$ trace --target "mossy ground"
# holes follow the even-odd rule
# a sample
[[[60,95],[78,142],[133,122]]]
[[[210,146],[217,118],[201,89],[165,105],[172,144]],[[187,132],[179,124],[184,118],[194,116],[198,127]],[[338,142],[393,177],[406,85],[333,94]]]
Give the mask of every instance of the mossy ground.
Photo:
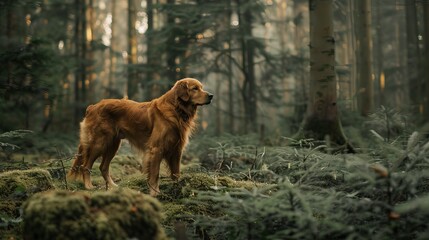
[[[92,174],[92,179],[96,189],[90,191],[84,190],[82,183],[78,182],[66,182],[64,177],[71,164],[71,156],[60,158],[56,156],[48,157],[44,160],[32,155],[32,161],[28,160],[18,168],[31,168],[31,170],[7,170],[0,175],[0,209],[5,219],[20,219],[14,224],[9,223],[8,227],[1,227],[0,231],[12,238],[19,238],[34,239],[60,237],[64,239],[96,239],[101,236],[105,239],[134,237],[121,230],[125,224],[132,221],[136,224],[136,219],[131,220],[124,210],[138,205],[137,211],[146,211],[149,197],[144,195],[136,197],[136,192],[149,193],[145,178],[141,172],[141,167],[138,154],[134,154],[126,143],[111,163],[111,175],[115,182],[119,185],[119,189],[106,191],[103,179],[98,169],[99,161],[94,164]],[[218,216],[222,213],[214,209],[210,201],[206,204],[196,203],[192,201],[200,191],[226,191],[237,188],[251,189],[262,184],[254,181],[248,181],[236,180],[221,173],[212,170],[202,169],[198,159],[189,154],[185,158],[186,164],[182,166],[182,175],[178,181],[171,180],[166,166],[162,164],[160,184],[160,193],[157,198],[162,203],[158,213],[152,209],[150,214],[158,216],[163,227],[171,237],[173,233],[176,222],[192,223],[194,215]],[[104,232],[105,235],[93,236],[91,232]],[[12,159],[9,163],[15,163],[20,160]],[[33,169],[34,164],[41,168]],[[19,158],[26,157],[23,153]],[[24,214],[21,221],[22,209]]]
[[[333,154],[328,147],[321,149],[307,140],[303,146],[287,146],[288,139],[276,140],[277,145],[264,145],[255,138],[227,136],[223,138],[206,138],[193,139],[183,158],[180,177],[176,182],[170,179],[168,170],[162,165],[160,184],[160,192],[157,198],[161,205],[155,215],[168,237],[183,236],[184,232],[189,239],[250,239],[260,239],[269,235],[276,239],[332,239],[332,235],[342,239],[358,234],[360,239],[368,239],[376,233],[380,236],[389,236],[396,229],[404,236],[415,235],[422,229],[427,226],[428,211],[421,211],[417,214],[404,211],[398,213],[393,212],[398,204],[406,204],[405,197],[427,195],[428,161],[429,145],[410,137],[408,142],[375,142],[370,150],[360,149],[361,154]],[[70,167],[73,154],[36,154],[32,151],[17,154],[0,165],[0,208],[2,212],[0,230],[0,236],[15,239],[23,238],[30,228],[39,228],[30,224],[28,219],[42,219],[38,214],[48,201],[63,201],[49,206],[64,206],[66,210],[53,208],[42,212],[52,211],[54,217],[47,217],[48,222],[62,222],[64,229],[73,229],[75,238],[83,238],[80,232],[101,230],[105,236],[130,236],[121,228],[129,222],[137,222],[128,218],[130,206],[145,204],[140,199],[147,199],[142,193],[148,193],[147,181],[141,172],[139,156],[133,153],[128,144],[124,144],[111,163],[111,175],[120,188],[106,191],[104,181],[98,169],[99,161],[95,163],[92,173],[95,190],[85,191],[81,182],[65,182],[65,173]],[[386,225],[385,213],[388,209],[393,219],[387,219],[391,225]],[[398,160],[402,160],[395,172],[390,166]],[[309,231],[309,223],[313,228],[313,235],[299,235]],[[58,221],[63,215],[70,216],[71,221]],[[388,198],[391,186],[396,186],[391,193],[392,198]],[[10,171],[14,168],[32,170]],[[23,204],[30,196],[32,200]],[[24,209],[23,220],[20,209]]]

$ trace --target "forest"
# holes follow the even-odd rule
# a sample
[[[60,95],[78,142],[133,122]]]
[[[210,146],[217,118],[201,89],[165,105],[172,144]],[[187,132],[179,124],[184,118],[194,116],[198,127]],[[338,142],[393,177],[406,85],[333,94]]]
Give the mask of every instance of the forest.
[[[359,239],[429,239],[429,68],[429,0],[89,0],[0,0],[0,239]],[[104,99],[127,99],[143,103],[158,98],[174,87],[176,82],[184,78],[196,78],[214,97],[210,104],[198,107],[195,129],[181,157],[179,179],[170,179],[169,167],[161,164],[159,195],[149,196],[151,186],[143,172],[143,154],[124,139],[110,166],[110,176],[119,186],[111,188],[104,182],[100,158],[88,172],[93,178],[94,189],[88,190],[81,181],[70,181],[66,176],[78,154],[80,123],[88,112],[87,107]]]

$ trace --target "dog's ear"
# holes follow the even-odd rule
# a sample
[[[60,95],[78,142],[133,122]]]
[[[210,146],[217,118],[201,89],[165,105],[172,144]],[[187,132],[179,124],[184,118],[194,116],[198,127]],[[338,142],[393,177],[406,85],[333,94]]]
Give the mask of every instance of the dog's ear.
[[[189,101],[190,96],[188,90],[188,86],[187,82],[183,81],[180,81],[175,84],[175,89],[177,97],[186,102]]]

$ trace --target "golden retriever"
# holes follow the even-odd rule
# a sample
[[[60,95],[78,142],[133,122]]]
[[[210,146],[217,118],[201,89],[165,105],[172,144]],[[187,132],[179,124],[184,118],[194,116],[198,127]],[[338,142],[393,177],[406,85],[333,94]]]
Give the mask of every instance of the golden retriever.
[[[172,179],[176,180],[180,175],[180,163],[183,150],[195,125],[197,107],[203,105],[210,104],[213,97],[211,93],[203,90],[203,86],[198,80],[191,78],[186,78],[176,82],[172,88],[162,96],[149,102],[137,102],[125,99],[105,99],[96,104],[88,106],[85,117],[80,124],[80,143],[78,149],[78,153],[68,174],[70,180],[82,178],[86,189],[93,188],[90,175],[93,164],[97,158],[102,157],[101,163],[99,168],[106,183],[106,187],[116,186],[109,173],[109,166],[120,145],[121,139],[126,139],[137,149],[143,152],[143,171],[147,176],[150,195],[155,196],[159,193],[159,174],[161,161],[165,159],[169,168]]]

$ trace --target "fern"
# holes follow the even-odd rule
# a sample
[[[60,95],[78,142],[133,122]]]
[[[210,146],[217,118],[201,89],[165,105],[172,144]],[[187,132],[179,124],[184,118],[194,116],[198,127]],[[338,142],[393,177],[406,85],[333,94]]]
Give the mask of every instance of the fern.
[[[13,130],[15,131],[11,131],[0,134],[0,140],[6,138],[22,138],[31,133],[33,133],[32,131],[28,130]],[[12,150],[19,149],[20,147],[14,144],[9,143],[5,142],[0,142],[0,150],[4,150],[6,148],[11,148]]]

